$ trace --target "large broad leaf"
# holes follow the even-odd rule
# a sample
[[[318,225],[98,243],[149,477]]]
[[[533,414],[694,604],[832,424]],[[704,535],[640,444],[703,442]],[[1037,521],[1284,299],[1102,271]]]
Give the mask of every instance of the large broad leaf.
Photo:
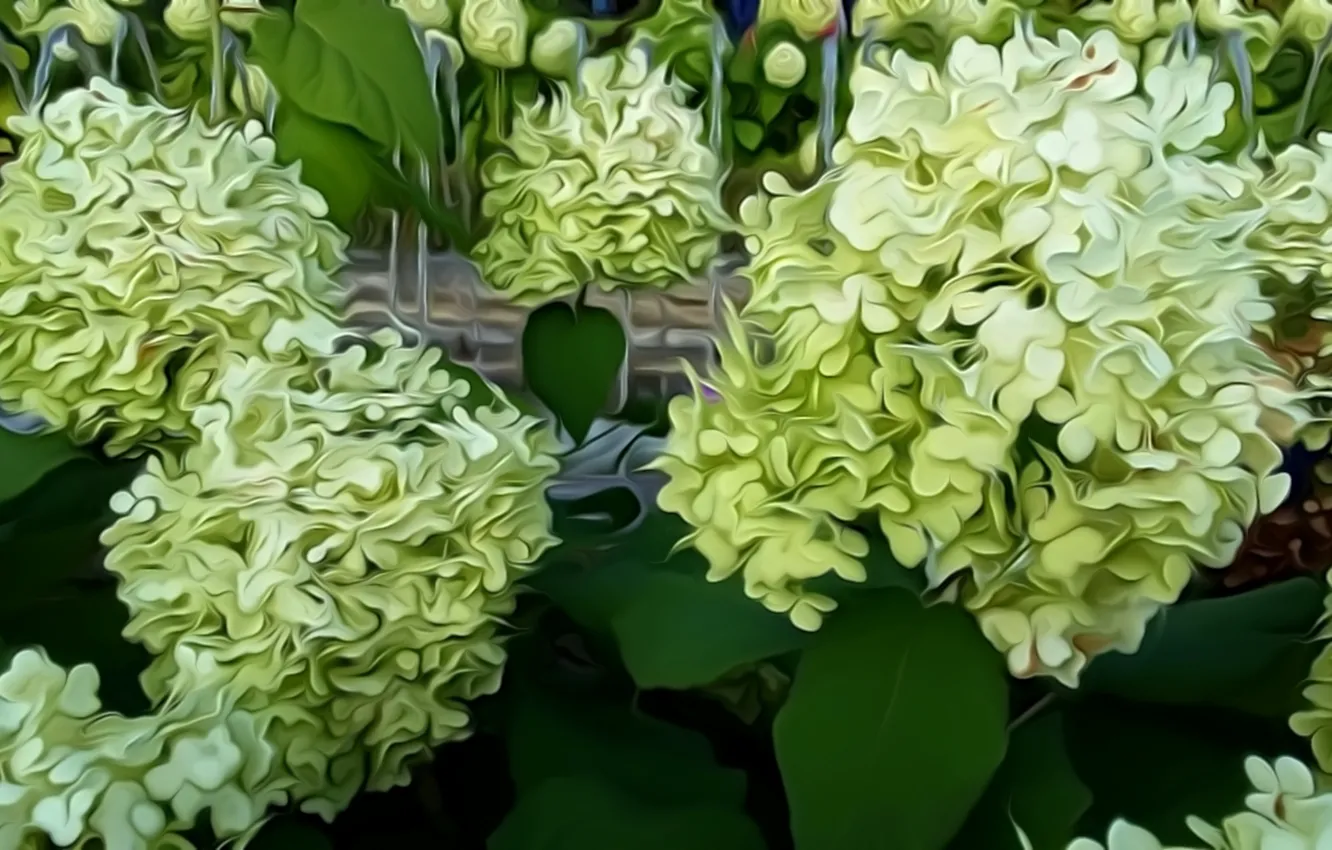
[[[1092,802],[1091,793],[1077,775],[1067,752],[1062,714],[1055,711],[1040,716],[1012,731],[1003,763],[950,846],[956,850],[972,850],[983,847],[992,850],[1024,850],[1014,825],[1026,835],[1033,850],[1063,850],[1077,835],[1077,824]]]
[[[62,434],[19,434],[0,428],[0,502],[14,498],[27,490],[46,474],[57,467],[81,457],[88,457]]]
[[[646,803],[600,779],[580,776],[551,779],[523,797],[487,843],[487,850],[673,850],[764,850],[766,844],[753,822],[738,808],[709,803],[667,805]]]
[[[586,678],[563,667],[561,661],[533,639],[517,647],[507,671],[504,692],[504,733],[510,761],[510,771],[520,797],[559,777],[592,777],[646,803],[680,805],[711,804],[740,808],[745,796],[745,776],[740,772],[717,765],[709,741],[698,733],[646,715],[635,707],[633,693],[599,677]]]
[[[686,689],[710,684],[738,668],[797,650],[809,644],[813,636],[794,627],[786,616],[772,612],[745,594],[742,579],[737,575],[719,583],[707,580],[707,562],[694,549],[671,550],[691,529],[673,514],[650,515],[634,532],[620,536],[594,556],[555,561],[528,583],[548,596],[582,627],[614,640],[626,668],[640,687]],[[858,594],[885,587],[903,587],[917,593],[922,587],[919,574],[900,567],[881,545],[873,545],[865,562],[868,579],[861,585],[835,579],[814,581],[812,587],[839,600],[854,599]]]
[[[378,162],[369,149],[365,138],[349,128],[315,118],[292,103],[281,102],[277,111],[274,132],[278,156],[283,163],[300,162],[303,182],[320,192],[329,206],[329,218],[344,229],[350,229],[371,201],[376,189],[375,175],[378,169]]]
[[[798,850],[929,850],[945,846],[961,825],[1003,759],[1006,744],[1007,688],[1002,658],[984,639],[968,613],[951,605],[924,607],[910,594],[899,590],[864,595],[833,615],[801,659],[790,696],[774,722],[776,754],[790,802],[792,829]]]
[[[1243,769],[1244,758],[1253,754],[1266,758],[1301,754],[1306,745],[1289,732],[1282,721],[1261,719],[1219,709],[1199,710],[1179,707],[1136,704],[1100,696],[1066,710],[1066,733],[1070,755],[1080,778],[1092,792],[1094,803],[1080,824],[1080,834],[1102,839],[1114,818],[1124,818],[1155,833],[1167,845],[1196,846],[1200,843],[1185,825],[1186,816],[1195,815],[1213,823],[1243,808],[1245,794],[1251,790]]]
[[[563,303],[552,303],[535,310],[530,316],[524,330],[521,346],[524,377],[529,388],[545,403],[576,442],[584,441],[597,415],[606,407],[612,386],[626,355],[625,331],[612,313],[598,308],[580,306],[577,311]]]
[[[1142,646],[1134,655],[1112,654],[1098,658],[1087,669],[1081,687],[1082,691],[1112,694],[1135,700],[1176,704],[1228,706],[1278,715],[1289,711],[1298,697],[1299,685],[1317,648],[1307,639],[1323,611],[1324,584],[1311,578],[1300,577],[1230,597],[1194,601],[1167,608],[1152,621]]]
[[[793,651],[805,645],[811,636],[795,628],[785,616],[771,612],[745,595],[739,579],[716,583],[706,580],[707,565],[693,549],[671,555],[671,547],[689,530],[678,518],[660,514],[649,517],[637,531],[620,539],[618,548],[590,563],[565,562],[553,564],[532,580],[535,587],[550,596],[573,620],[592,632],[614,639],[625,667],[640,687],[685,689],[710,684],[741,666]]]
[[[381,0],[300,0],[291,16],[279,10],[257,17],[247,57],[267,73],[282,100],[288,100],[313,117],[354,128],[389,151],[400,144],[409,152],[434,158],[443,133],[424,62],[405,15]]]

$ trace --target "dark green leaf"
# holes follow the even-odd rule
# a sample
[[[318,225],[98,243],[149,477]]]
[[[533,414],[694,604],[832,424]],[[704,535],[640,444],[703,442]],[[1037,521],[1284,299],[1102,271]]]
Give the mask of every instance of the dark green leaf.
[[[747,120],[738,120],[733,123],[735,137],[741,146],[749,151],[756,151],[762,144],[764,137],[764,129],[762,125],[756,122]]]
[[[781,111],[787,100],[787,93],[770,88],[764,88],[760,98],[760,116],[765,123],[771,122]]]
[[[344,229],[350,229],[370,202],[375,189],[374,175],[378,164],[365,138],[347,127],[314,118],[291,103],[284,101],[279,104],[274,130],[279,159],[285,163],[300,162],[303,182],[320,192],[329,205],[329,218]]]
[[[1112,694],[1139,701],[1199,705],[1235,705],[1278,673],[1287,658],[1308,659],[1315,649],[1306,641],[1323,611],[1324,584],[1311,578],[1300,577],[1230,597],[1187,602],[1165,609],[1150,623],[1142,647],[1134,655],[1110,654],[1096,659],[1085,672],[1081,690]],[[1296,672],[1299,678],[1287,683],[1294,698],[1304,673]],[[1278,700],[1277,713],[1290,707]]]
[[[315,825],[303,818],[292,815],[281,815],[267,823],[247,846],[251,850],[332,850],[333,843],[328,836]]]
[[[75,446],[61,433],[24,435],[0,429],[0,502],[9,500],[24,492],[50,471],[72,460],[88,456]]]
[[[543,306],[531,314],[523,333],[522,350],[524,377],[531,390],[548,406],[575,441],[580,442],[586,437],[592,423],[606,406],[612,386],[626,353],[626,342],[623,328],[612,313],[598,308],[580,306],[577,312],[567,304],[558,302]]]
[[[1034,850],[1063,850],[1077,835],[1076,825],[1091,804],[1091,794],[1076,774],[1067,752],[1062,714],[1050,711],[1011,732],[1007,753],[1002,764],[950,847],[962,850],[984,847],[988,850],[1023,850],[1013,824],[1022,828]]]
[[[1249,787],[1242,764],[1250,754],[1269,758],[1300,753],[1307,745],[1293,735],[1281,720],[1269,721],[1219,709],[1202,712],[1189,708],[1138,704],[1100,696],[1067,709],[1066,732],[1070,756],[1079,776],[1091,791],[1094,803],[1078,827],[1081,835],[1103,839],[1111,821],[1122,817],[1155,833],[1166,846],[1199,844],[1184,822],[1192,814],[1214,823],[1240,809]]]
[[[267,73],[281,97],[318,119],[352,127],[390,151],[400,142],[409,153],[436,156],[442,132],[423,61],[404,13],[379,0],[300,0],[292,17],[280,10],[257,17],[247,56]]]
[[[811,637],[793,626],[787,617],[771,612],[745,595],[739,577],[718,583],[706,580],[707,563],[692,549],[671,556],[670,549],[689,529],[674,516],[658,514],[647,519],[634,533],[620,538],[618,548],[589,564],[554,563],[534,579],[534,586],[552,598],[574,621],[593,632],[614,638],[625,666],[639,687],[687,689],[712,683],[738,667],[798,649]]]
[[[776,752],[791,807],[792,830],[798,850],[928,850],[945,846],[981,794],[1003,758],[1006,742],[1007,696],[1002,657],[985,641],[968,612],[948,604],[925,608],[909,593],[894,590],[866,594],[832,615],[800,661],[792,690],[774,725]]]
[[[580,776],[552,779],[523,797],[487,843],[488,850],[684,850],[764,850],[765,844],[756,826],[737,808],[707,802],[674,806],[646,803],[598,779]]]
[[[512,777],[520,796],[531,792],[546,781],[560,777],[591,777],[611,783],[616,788],[647,803],[686,805],[704,803],[739,806],[745,797],[745,775],[717,765],[708,740],[699,734],[643,714],[634,706],[632,693],[598,680],[584,681],[562,669],[556,660],[537,660],[518,651],[507,670],[504,695],[506,736]]]

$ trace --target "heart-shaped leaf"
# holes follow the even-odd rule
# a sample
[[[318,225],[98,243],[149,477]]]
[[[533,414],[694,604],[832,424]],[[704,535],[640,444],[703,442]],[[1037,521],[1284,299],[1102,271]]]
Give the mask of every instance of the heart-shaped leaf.
[[[558,419],[576,443],[584,440],[597,416],[605,407],[626,353],[626,334],[615,316],[606,310],[584,306],[575,309],[561,301],[542,306],[531,314],[523,333],[522,352],[524,375],[527,385]]]

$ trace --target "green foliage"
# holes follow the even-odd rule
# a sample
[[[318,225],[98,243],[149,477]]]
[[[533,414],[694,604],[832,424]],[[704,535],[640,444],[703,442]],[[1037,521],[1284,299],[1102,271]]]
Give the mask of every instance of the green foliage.
[[[1150,625],[1141,649],[1131,655],[1111,654],[1095,660],[1082,687],[1088,691],[1115,695],[1145,702],[1241,708],[1284,715],[1292,711],[1291,703],[1317,649],[1310,639],[1323,612],[1323,583],[1309,578],[1296,578],[1234,596],[1184,602],[1161,613]],[[1271,695],[1270,681],[1278,678],[1277,705],[1262,705],[1261,695]],[[1286,672],[1288,658],[1296,659],[1294,679]]]
[[[255,24],[247,57],[265,70],[282,97],[313,117],[355,129],[387,150],[401,145],[408,154],[431,156],[438,150],[442,132],[420,56],[405,15],[377,0],[301,0],[291,15],[281,12],[261,16]]]
[[[532,311],[524,329],[521,346],[525,379],[533,393],[547,406],[576,442],[581,442],[587,435],[594,420],[606,407],[612,386],[625,358],[626,344],[624,331],[617,319],[607,311],[580,304],[575,308],[559,301]]]
[[[1006,748],[1007,699],[1002,663],[964,613],[949,607],[925,607],[902,591],[887,591],[858,600],[827,626],[801,658],[790,697],[776,718],[773,735],[792,810],[792,832],[800,850],[851,850],[861,848],[924,850],[943,847],[960,827],[1001,762]]]

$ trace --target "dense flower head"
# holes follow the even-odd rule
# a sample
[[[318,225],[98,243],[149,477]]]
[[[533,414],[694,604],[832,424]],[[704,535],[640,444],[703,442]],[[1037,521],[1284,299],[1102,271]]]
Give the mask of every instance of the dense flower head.
[[[277,754],[264,740],[260,720],[250,713],[233,710],[213,689],[194,691],[163,713],[131,718],[103,712],[98,698],[99,678],[96,668],[84,663],[65,670],[39,650],[27,649],[15,654],[0,679],[0,849],[35,850],[51,846],[81,847],[96,839],[108,850],[189,850],[192,846],[182,836],[205,812],[218,838],[245,836],[260,823],[269,807],[287,801],[283,778],[273,771]]]
[[[672,401],[673,434],[659,466],[671,476],[658,503],[697,527],[690,540],[709,560],[713,579],[742,572],[748,594],[812,630],[834,603],[803,584],[827,573],[862,581],[867,541],[855,523],[870,516],[905,566],[923,565],[933,589],[955,591],[1018,676],[1052,675],[1072,685],[1092,654],[1137,648],[1149,617],[1178,598],[1196,566],[1227,565],[1254,516],[1279,504],[1288,487],[1277,440],[1290,440],[1308,415],[1290,381],[1250,337],[1274,313],[1261,288],[1272,272],[1253,238],[1268,212],[1253,194],[1264,175],[1252,162],[1234,165],[1207,158],[1206,139],[1221,131],[1233,91],[1210,81],[1210,59],[1153,66],[1140,75],[1110,31],[1045,40],[1022,28],[999,48],[960,38],[941,70],[888,48],[872,53],[852,77],[853,107],[828,175],[799,191],[774,174],[742,208],[753,293],[708,381],[721,400],[686,397]]]
[[[193,417],[203,438],[181,454],[150,458],[145,472],[111,503],[121,517],[104,534],[108,569],[120,579],[119,595],[133,614],[125,634],[158,656],[142,680],[150,697],[167,702],[220,679],[240,707],[272,720],[266,732],[306,809],[332,818],[362,786],[379,790],[406,782],[409,761],[470,731],[464,700],[496,690],[505,654],[499,638],[503,619],[514,609],[514,584],[553,542],[544,489],[556,466],[553,437],[498,396],[488,404],[471,403],[467,384],[442,367],[438,350],[404,347],[392,332],[382,332],[323,361],[314,374],[273,368],[258,358],[232,355]]]
[[[858,37],[892,40],[911,27],[922,27],[948,44],[963,35],[985,40],[1003,35],[1019,5],[1012,0],[858,0],[852,8],[852,32]]]
[[[129,94],[98,77],[89,87],[67,92],[36,114],[17,117],[9,123],[22,140],[18,157],[0,170],[0,404],[37,414],[82,442],[106,435],[112,454],[164,436],[186,435],[190,415],[183,400],[196,382],[191,376],[226,351],[262,354],[278,363],[301,358],[305,350],[325,350],[336,329],[333,321],[316,322],[339,297],[331,274],[342,265],[345,238],[325,220],[325,200],[299,181],[299,167],[278,165],[273,141],[258,122],[209,126],[199,114],[132,100]],[[267,334],[279,319],[300,320],[312,333],[294,348],[278,350]]]
[[[569,294],[588,282],[607,287],[623,284],[669,285],[705,268],[718,251],[719,234],[727,225],[720,198],[721,168],[717,155],[703,143],[703,116],[686,105],[687,89],[663,66],[651,68],[645,51],[633,47],[624,55],[614,54],[582,62],[577,87],[557,82],[554,97],[519,106],[505,150],[485,162],[483,212],[494,224],[474,254],[488,283],[518,299],[536,301]]]
[[[1222,820],[1219,825],[1212,825],[1194,816],[1185,821],[1201,842],[1188,848],[1176,847],[1168,848],[1150,831],[1121,819],[1112,823],[1105,843],[1082,837],[1069,844],[1067,850],[1275,850],[1319,850],[1332,841],[1332,794],[1321,792],[1314,774],[1300,761],[1291,757],[1282,757],[1270,762],[1257,757],[1248,757],[1243,766],[1253,790],[1244,800],[1245,809]]]

